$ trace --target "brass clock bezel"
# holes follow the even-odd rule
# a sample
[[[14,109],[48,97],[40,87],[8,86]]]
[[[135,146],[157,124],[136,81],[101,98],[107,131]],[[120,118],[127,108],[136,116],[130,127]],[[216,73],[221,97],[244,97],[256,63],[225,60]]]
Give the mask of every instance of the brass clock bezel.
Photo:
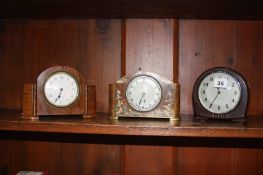
[[[79,82],[74,75],[73,75],[67,71],[63,70],[60,70],[53,72],[47,76],[47,77],[44,81],[42,88],[42,93],[46,102],[50,105],[55,108],[65,108],[69,107],[78,101],[79,97],[80,97],[80,93],[81,89],[80,88],[80,84]],[[50,102],[47,98],[45,91],[45,86],[47,82],[50,78],[56,74],[58,74],[59,73],[64,73],[71,77],[75,82],[77,86],[77,92],[78,90],[77,96],[70,104],[61,106],[58,106]]]
[[[146,113],[151,111],[157,108],[160,104],[162,100],[163,96],[163,88],[159,81],[157,79],[150,75],[138,75],[134,77],[127,83],[125,90],[125,95],[128,105],[134,110],[138,112],[143,112],[141,113],[145,112]],[[140,110],[139,110],[133,107],[130,103],[127,96],[127,89],[130,83],[134,81],[133,80],[139,77],[143,77],[142,76],[151,78],[152,79],[157,83],[160,88],[161,92],[161,96],[159,101],[157,105],[156,105],[152,108],[149,110],[144,110],[146,111]]]

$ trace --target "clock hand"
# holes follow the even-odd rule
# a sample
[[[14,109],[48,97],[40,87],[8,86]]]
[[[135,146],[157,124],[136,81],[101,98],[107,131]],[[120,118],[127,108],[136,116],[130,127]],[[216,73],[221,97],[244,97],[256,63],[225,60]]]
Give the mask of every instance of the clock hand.
[[[56,97],[55,102],[61,97],[61,94],[63,90],[63,88],[60,88],[60,91],[57,98]]]
[[[219,87],[218,86],[217,91],[218,89],[217,94],[210,105],[209,108],[211,108],[214,102],[220,93],[221,94],[220,90],[219,92]]]
[[[142,100],[145,94],[146,93],[142,93],[142,96],[140,100],[139,105],[140,106]]]

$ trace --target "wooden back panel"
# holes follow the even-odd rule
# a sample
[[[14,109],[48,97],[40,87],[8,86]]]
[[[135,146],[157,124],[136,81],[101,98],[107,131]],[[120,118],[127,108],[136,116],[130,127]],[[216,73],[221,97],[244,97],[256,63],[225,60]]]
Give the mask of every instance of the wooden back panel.
[[[262,71],[263,21],[217,21],[195,20],[181,20],[165,19],[140,19],[108,20],[52,20],[2,21],[0,27],[0,108],[11,109],[22,109],[22,99],[23,83],[28,82],[34,82],[39,74],[48,67],[58,65],[65,65],[70,66],[80,71],[88,81],[89,85],[96,84],[97,98],[97,112],[108,112],[108,84],[113,82],[123,74],[137,71],[139,66],[146,71],[154,71],[172,80],[178,80],[181,85],[181,113],[192,113],[191,92],[195,80],[201,72],[211,67],[218,66],[230,67],[241,73],[249,81],[251,97],[248,114],[262,114],[262,83],[260,77]],[[152,138],[130,137],[122,142],[122,138],[98,136],[80,138],[76,135],[62,135],[66,139],[57,141],[59,135],[40,135],[35,132],[34,141],[28,136],[21,142],[21,135],[16,133],[15,139],[1,137],[0,145],[0,174],[13,174],[18,170],[49,170],[50,174],[176,174],[180,175],[195,174],[263,174],[263,169],[259,160],[263,154],[262,149],[242,148],[230,148],[182,147],[176,148],[172,145],[163,144],[159,146],[148,144],[149,139],[153,144],[158,138]],[[173,142],[177,142],[176,138],[168,138]],[[64,168],[57,167],[64,164]],[[39,135],[42,139],[38,140]],[[115,138],[115,142],[111,141]]]

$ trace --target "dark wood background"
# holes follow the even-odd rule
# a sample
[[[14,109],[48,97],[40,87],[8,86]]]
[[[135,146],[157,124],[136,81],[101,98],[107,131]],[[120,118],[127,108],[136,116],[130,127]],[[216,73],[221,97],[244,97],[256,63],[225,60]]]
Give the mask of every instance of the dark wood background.
[[[193,113],[191,95],[194,82],[198,75],[207,69],[216,66],[230,67],[238,71],[247,79],[250,89],[250,96],[249,115],[262,115],[263,82],[260,76],[263,72],[263,21],[210,20],[140,19],[91,19],[87,20],[8,20],[0,21],[0,109],[22,109],[22,88],[24,82],[34,82],[39,74],[48,67],[58,65],[70,66],[80,71],[88,81],[89,84],[96,85],[97,95],[97,112],[108,112],[108,84],[119,78],[124,74],[135,72],[140,66],[143,70],[157,72],[171,80],[178,81],[181,85],[181,113],[188,114]],[[53,174],[127,174],[151,174],[155,175],[166,174],[190,175],[219,174],[233,175],[248,174],[263,174],[263,169],[261,161],[263,154],[262,148],[241,148],[237,145],[217,147],[210,147],[204,138],[200,146],[196,145],[177,146],[175,137],[174,142],[154,144],[150,141],[161,138],[152,137],[148,138],[138,137],[125,138],[116,136],[82,135],[70,135],[31,133],[4,133],[0,143],[0,174],[13,174],[19,170],[46,170]],[[132,142],[125,142],[131,138]]]

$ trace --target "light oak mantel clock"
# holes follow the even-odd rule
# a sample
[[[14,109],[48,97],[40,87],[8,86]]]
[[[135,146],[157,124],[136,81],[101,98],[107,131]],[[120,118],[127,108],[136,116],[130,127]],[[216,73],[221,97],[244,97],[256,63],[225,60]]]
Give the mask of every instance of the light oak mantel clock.
[[[129,117],[152,118],[167,118],[173,120],[180,120],[179,109],[179,84],[173,82],[164,77],[154,73],[150,72],[145,72],[140,70],[134,73],[123,77],[115,82],[112,88],[112,105],[110,104],[112,108],[112,118],[117,119],[120,117]]]
[[[96,109],[96,95],[95,86],[88,86],[83,76],[76,70],[70,67],[64,66],[57,66],[48,68],[44,71],[38,76],[36,84],[24,84],[23,103],[23,111],[22,118],[27,119],[38,119],[39,116],[48,116],[77,115],[81,115],[85,118],[90,117],[95,115]]]

